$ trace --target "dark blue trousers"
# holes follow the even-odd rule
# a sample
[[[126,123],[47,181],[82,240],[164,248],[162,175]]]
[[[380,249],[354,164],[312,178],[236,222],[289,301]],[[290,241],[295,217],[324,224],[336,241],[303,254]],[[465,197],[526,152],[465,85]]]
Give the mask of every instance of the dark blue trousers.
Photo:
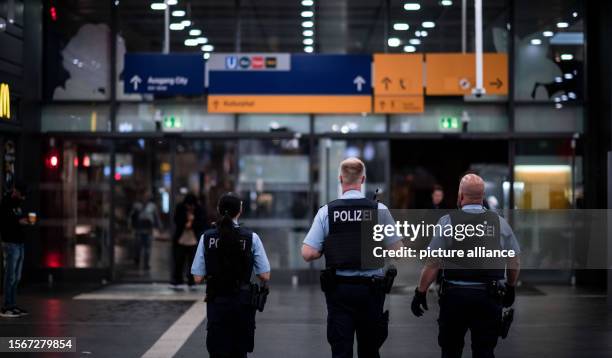
[[[439,334],[438,341],[441,348],[443,358],[461,358],[463,349],[465,333],[470,330],[472,339],[471,346],[474,358],[493,358],[496,344],[498,339],[501,322],[502,306],[498,299],[493,298],[485,289],[463,288],[454,287],[447,289],[440,299]]]
[[[341,284],[326,294],[328,315],[327,322],[327,338],[332,350],[332,358],[352,358],[354,339],[356,335],[358,354],[359,358],[378,358],[380,348],[386,339],[388,332],[388,312],[383,313],[385,297],[384,292],[379,288],[375,289],[368,285],[356,284]]]
[[[254,348],[255,320],[256,310],[249,305],[250,299],[246,297],[246,293],[241,293],[236,295],[216,297],[213,302],[207,302],[207,331],[206,344],[211,358],[246,358],[248,352],[252,352]]]

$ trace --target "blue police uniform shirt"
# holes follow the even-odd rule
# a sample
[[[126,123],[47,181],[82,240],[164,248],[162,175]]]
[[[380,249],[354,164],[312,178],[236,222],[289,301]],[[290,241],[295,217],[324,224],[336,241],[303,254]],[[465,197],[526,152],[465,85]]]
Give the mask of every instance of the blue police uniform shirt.
[[[520,254],[520,247],[511,227],[503,217],[499,216],[500,222],[500,244],[502,250],[513,250],[517,256]],[[449,248],[448,245],[453,238],[449,236],[439,235],[435,234],[428,247],[433,250],[440,249],[445,250]],[[487,210],[482,205],[474,204],[462,206],[462,210],[469,213],[482,213]],[[451,224],[450,215],[445,215],[439,219],[438,224],[442,226]],[[449,280],[449,282],[459,285],[481,285],[481,283],[466,281],[459,281]]]
[[[252,251],[254,262],[253,272],[257,275],[264,273],[270,272],[270,265],[261,240],[257,234],[253,231],[252,240]],[[199,241],[199,242],[194,260],[192,264],[191,271],[192,275],[202,276],[206,276],[205,255],[204,235],[203,234]],[[238,227],[237,223],[234,224]]]
[[[311,227],[303,242],[305,244],[321,252],[323,251],[323,244],[329,232],[328,211],[328,206],[325,205],[320,208],[315,217]],[[367,277],[376,276],[384,276],[384,270],[382,269],[362,270],[337,270],[335,274],[342,276],[363,276]],[[389,225],[395,225],[395,222],[387,208],[384,204],[378,203],[379,214],[378,219],[379,224]],[[350,190],[343,193],[339,199],[360,199],[365,197],[361,191],[355,190]],[[402,239],[397,236],[384,236],[383,245],[387,247]]]

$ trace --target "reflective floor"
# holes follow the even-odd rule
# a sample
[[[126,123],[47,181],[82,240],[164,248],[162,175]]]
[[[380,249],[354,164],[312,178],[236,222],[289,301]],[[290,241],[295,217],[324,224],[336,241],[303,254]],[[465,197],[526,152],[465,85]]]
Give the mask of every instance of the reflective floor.
[[[77,354],[48,354],[44,356],[115,357],[165,357],[207,357],[204,342],[205,305],[201,302],[202,292],[172,291],[166,285],[140,284],[123,284],[98,288],[56,289],[26,287],[19,301],[32,314],[19,319],[0,319],[0,336],[77,336]],[[516,306],[517,314],[509,338],[499,343],[497,357],[612,357],[612,321],[604,294],[566,287],[539,286],[520,290]],[[325,337],[325,307],[322,295],[316,286],[282,287],[274,286],[265,313],[258,314],[255,350],[251,357],[281,357],[303,358],[331,356]],[[429,294],[430,310],[424,317],[417,319],[409,311],[412,287],[399,287],[386,303],[391,312],[390,335],[381,352],[383,357],[438,357],[435,293]],[[466,337],[466,349],[465,356],[469,357],[469,337]]]

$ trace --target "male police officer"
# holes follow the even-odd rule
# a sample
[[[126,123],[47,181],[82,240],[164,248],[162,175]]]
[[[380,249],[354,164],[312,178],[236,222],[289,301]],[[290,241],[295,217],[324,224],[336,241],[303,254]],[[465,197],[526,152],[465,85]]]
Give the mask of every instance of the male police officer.
[[[442,262],[429,259],[422,271],[412,304],[412,312],[418,317],[424,313],[423,309],[427,310],[426,293],[432,282],[436,279],[439,269],[443,270],[440,297],[439,335],[438,342],[442,349],[442,357],[461,357],[464,344],[464,336],[469,328],[471,332],[473,358],[494,357],[494,351],[501,327],[502,307],[511,307],[515,298],[515,287],[520,269],[519,246],[511,228],[505,220],[493,212],[485,210],[482,206],[484,194],[484,180],[475,174],[468,174],[461,179],[459,190],[458,206],[462,209],[441,218],[438,223],[442,228],[449,224],[456,228],[481,224],[485,228],[483,237],[458,237],[456,230],[455,237],[435,234],[429,246],[432,250],[473,250],[477,247],[482,247],[486,250],[512,250],[516,256],[512,258],[460,258],[446,259]]]
[[[382,224],[395,224],[385,205],[366,199],[360,190],[365,181],[365,165],[357,158],[348,158],[341,163],[339,179],[342,189],[341,197],[320,208],[306,237],[302,249],[302,255],[305,261],[309,262],[325,255],[327,269],[321,276],[321,286],[325,293],[328,311],[327,328],[327,339],[331,346],[333,358],[353,358],[354,335],[357,335],[359,357],[374,358],[379,357],[378,351],[386,339],[388,330],[388,312],[383,313],[385,296],[384,281],[384,261],[367,262],[369,244],[377,244],[372,240],[362,240],[361,232],[363,223],[376,220]],[[395,236],[385,238],[384,245],[393,248],[401,247],[401,239]]]

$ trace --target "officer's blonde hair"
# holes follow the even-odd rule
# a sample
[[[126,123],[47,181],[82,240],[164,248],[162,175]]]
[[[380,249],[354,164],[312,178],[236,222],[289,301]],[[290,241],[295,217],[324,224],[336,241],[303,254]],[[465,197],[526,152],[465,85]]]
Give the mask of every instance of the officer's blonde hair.
[[[354,184],[361,184],[362,177],[365,176],[365,165],[360,159],[355,157],[351,157],[344,160],[340,163],[339,174],[342,178],[343,183],[351,185]]]

